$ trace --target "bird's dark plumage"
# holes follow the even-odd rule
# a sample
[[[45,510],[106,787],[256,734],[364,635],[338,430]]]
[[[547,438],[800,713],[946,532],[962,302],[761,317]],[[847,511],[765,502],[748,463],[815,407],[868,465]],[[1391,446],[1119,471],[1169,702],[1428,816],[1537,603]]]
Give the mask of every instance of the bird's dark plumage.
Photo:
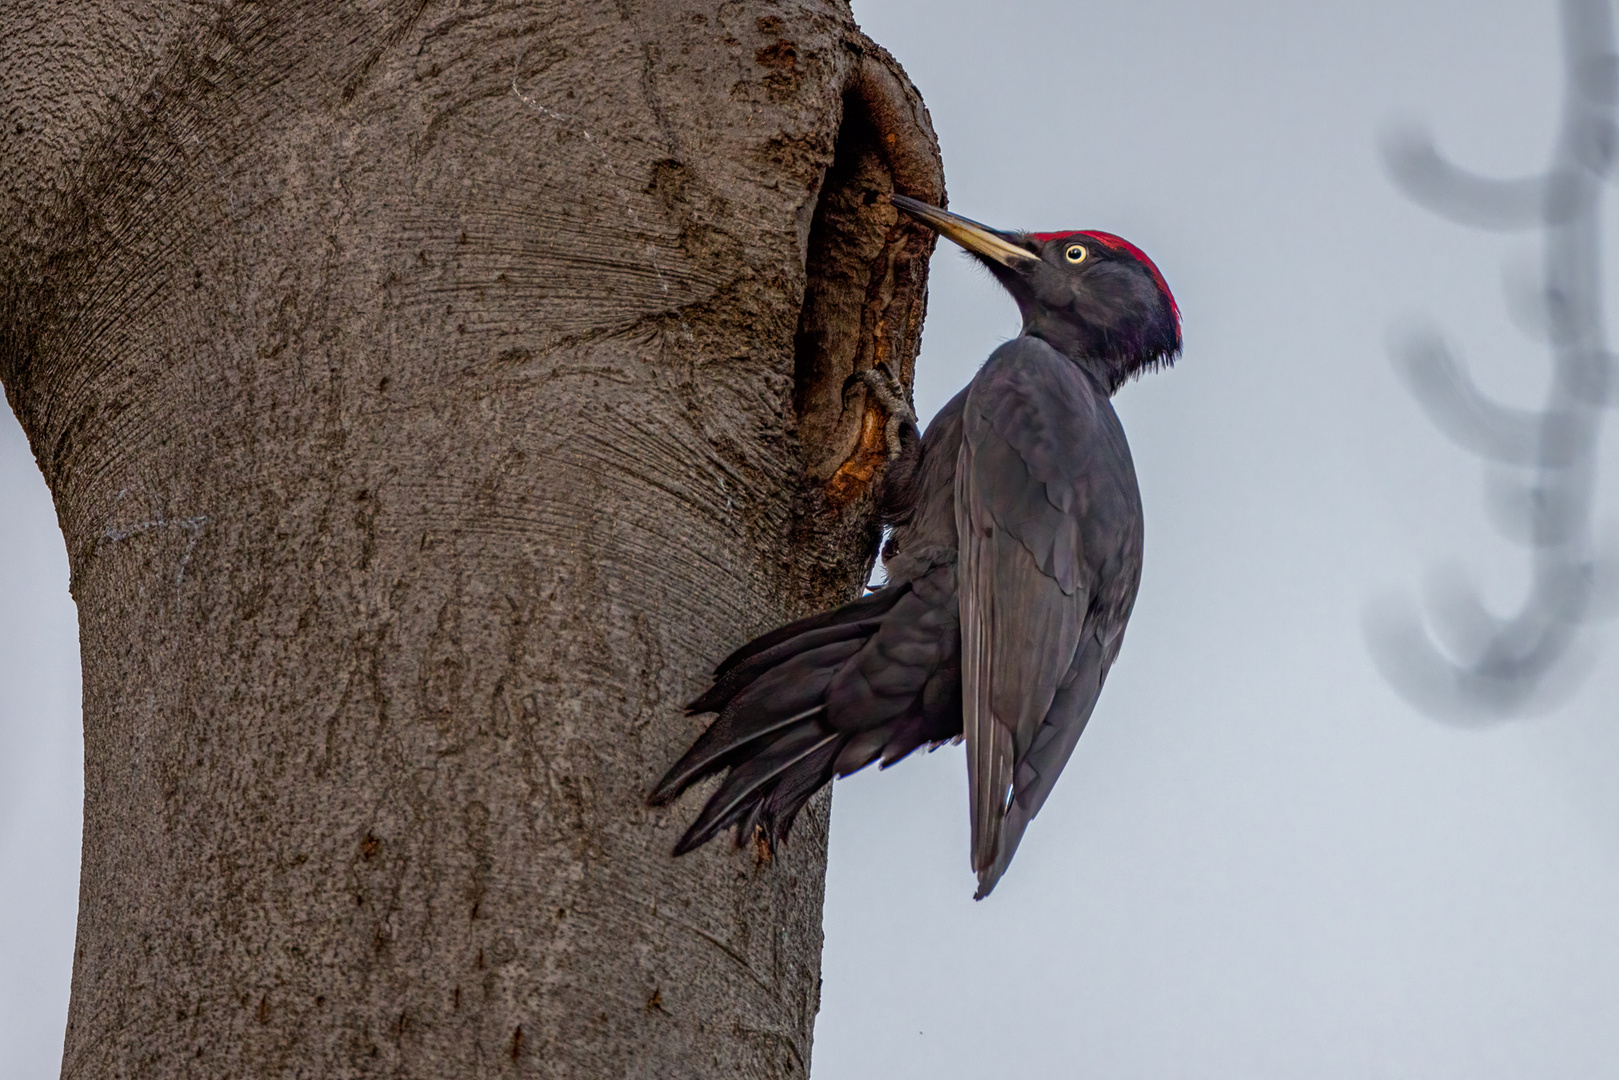
[[[650,795],[653,804],[667,803],[703,776],[727,774],[675,849],[682,854],[734,825],[740,840],[758,827],[772,843],[785,837],[800,807],[826,782],[880,760],[885,767],[919,747],[966,737],[974,866],[981,898],[994,887],[1074,749],[1118,651],[1140,580],[1143,517],[1130,451],[1109,397],[1129,376],[1172,361],[1180,350],[1179,311],[1157,268],[1135,247],[1107,233],[1003,234],[897,195],[893,202],[977,254],[1020,304],[1025,333],[997,349],[972,381],[929,424],[907,486],[889,493],[887,512],[893,525],[885,586],[860,600],[776,630],[741,648],[716,669],[713,685],[689,709],[720,714]]]

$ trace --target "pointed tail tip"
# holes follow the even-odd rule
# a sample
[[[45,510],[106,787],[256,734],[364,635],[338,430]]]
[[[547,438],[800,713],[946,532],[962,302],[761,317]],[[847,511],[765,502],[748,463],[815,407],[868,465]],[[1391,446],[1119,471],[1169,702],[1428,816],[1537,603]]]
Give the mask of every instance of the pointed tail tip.
[[[660,807],[665,806],[672,802],[683,792],[683,786],[671,783],[671,775],[666,775],[658,783],[646,796],[646,805],[653,807]]]
[[[711,832],[700,832],[695,826],[685,832],[672,849],[672,856],[678,858],[701,846],[713,837]]]

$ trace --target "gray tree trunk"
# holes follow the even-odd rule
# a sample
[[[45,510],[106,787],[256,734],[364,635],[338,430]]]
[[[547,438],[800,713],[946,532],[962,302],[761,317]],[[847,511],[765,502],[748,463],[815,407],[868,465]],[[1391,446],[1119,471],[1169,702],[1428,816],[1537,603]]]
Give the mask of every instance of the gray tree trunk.
[[[918,95],[838,0],[619,0],[615,3],[12,2],[0,15],[0,375],[53,493],[70,556],[83,651],[86,795],[81,902],[64,1077],[786,1077],[806,1074],[817,998],[827,802],[817,802],[776,861],[718,844],[677,862],[667,852],[696,801],[648,811],[642,795],[700,728],[679,712],[711,664],[750,634],[855,592],[869,557],[883,413],[841,389],[849,372],[885,359],[910,381],[930,242],[880,197],[893,188],[936,202],[944,196],[936,145]]]

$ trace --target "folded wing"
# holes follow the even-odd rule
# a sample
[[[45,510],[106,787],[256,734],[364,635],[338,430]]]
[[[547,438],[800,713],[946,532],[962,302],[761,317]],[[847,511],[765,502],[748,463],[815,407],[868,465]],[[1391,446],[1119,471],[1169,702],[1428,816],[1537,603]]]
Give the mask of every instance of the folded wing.
[[[1139,577],[1140,508],[1127,446],[1108,401],[1073,364],[1039,340],[1024,336],[998,349],[974,382],[966,402],[956,476],[955,507],[959,549],[964,733],[967,741],[973,865],[979,877],[978,896],[988,895],[1009,862],[1026,824],[1042,805],[1088,719],[1118,644]]]

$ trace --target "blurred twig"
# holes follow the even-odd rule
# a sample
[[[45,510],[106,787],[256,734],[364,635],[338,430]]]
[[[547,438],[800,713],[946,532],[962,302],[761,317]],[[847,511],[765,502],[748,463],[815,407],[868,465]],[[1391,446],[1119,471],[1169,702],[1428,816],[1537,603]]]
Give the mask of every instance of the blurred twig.
[[[1486,462],[1488,503],[1493,522],[1503,534],[1526,545],[1532,556],[1532,583],[1520,610],[1505,619],[1489,614],[1471,587],[1456,574],[1431,588],[1425,620],[1409,605],[1377,615],[1370,630],[1374,656],[1395,689],[1435,716],[1457,723],[1478,724],[1525,714],[1547,706],[1574,683],[1580,631],[1595,612],[1598,583],[1592,520],[1599,432],[1606,407],[1615,401],[1613,357],[1606,346],[1601,285],[1601,207],[1615,157],[1619,71],[1609,0],[1562,0],[1564,87],[1560,126],[1550,166],[1539,175],[1513,180],[1486,180],[1445,162],[1426,133],[1409,132],[1390,138],[1383,147],[1388,167],[1399,186],[1417,203],[1453,221],[1487,230],[1540,231],[1545,260],[1540,280],[1514,299],[1514,315],[1548,351],[1553,372],[1547,399],[1538,410],[1501,406],[1482,393],[1436,330],[1411,333],[1395,350],[1415,395],[1441,431]]]

